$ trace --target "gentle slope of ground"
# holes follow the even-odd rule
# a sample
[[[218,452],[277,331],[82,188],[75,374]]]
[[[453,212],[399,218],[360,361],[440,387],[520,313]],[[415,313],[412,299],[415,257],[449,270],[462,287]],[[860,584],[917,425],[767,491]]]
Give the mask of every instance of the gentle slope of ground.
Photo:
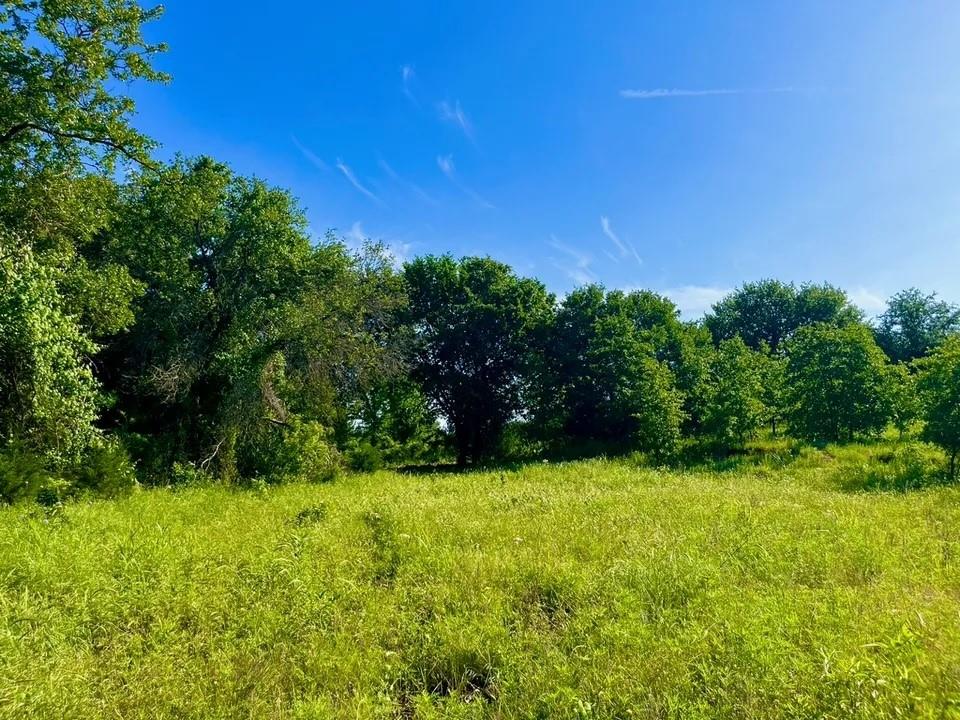
[[[217,488],[142,491],[124,500],[69,505],[55,514],[19,506],[0,511],[0,718],[382,718],[953,717],[960,712],[960,490],[942,487],[909,492],[851,492],[838,489],[835,458],[815,451],[778,469],[762,466],[729,471],[673,472],[638,468],[625,461],[595,461],[466,474],[357,476],[331,483],[239,491]]]

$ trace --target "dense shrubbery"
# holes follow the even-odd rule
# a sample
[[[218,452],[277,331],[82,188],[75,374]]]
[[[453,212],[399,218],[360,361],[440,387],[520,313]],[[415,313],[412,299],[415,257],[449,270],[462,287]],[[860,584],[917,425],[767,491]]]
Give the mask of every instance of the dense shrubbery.
[[[609,292],[594,284],[556,300],[541,283],[489,258],[420,257],[399,268],[376,244],[352,251],[335,237],[312,238],[294,197],[257,179],[243,178],[210,158],[182,159],[160,167],[150,159],[151,142],[129,124],[134,103],[121,93],[129,81],[163,79],[149,64],[160,48],[143,41],[141,24],[155,16],[130,0],[72,0],[60,3],[17,3],[0,10],[0,238],[0,499],[41,496],[52,502],[81,492],[121,493],[140,482],[330,480],[347,465],[356,470],[455,459],[463,465],[517,454],[639,451],[659,462],[675,457],[686,441],[722,454],[736,452],[764,426],[818,443],[876,435],[892,423],[904,434],[920,419],[924,437],[946,449],[952,477],[960,450],[958,309],[913,289],[896,295],[874,331],[841,290],[828,285],[794,285],[768,280],[745,285],[718,303],[702,323],[683,323],[673,302],[650,291]],[[131,171],[118,183],[117,162]]]

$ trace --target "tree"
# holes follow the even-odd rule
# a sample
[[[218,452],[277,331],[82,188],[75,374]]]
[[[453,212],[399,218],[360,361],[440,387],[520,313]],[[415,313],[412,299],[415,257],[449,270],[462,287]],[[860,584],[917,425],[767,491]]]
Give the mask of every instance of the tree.
[[[130,97],[116,92],[137,80],[164,81],[165,76],[151,67],[152,58],[165,47],[145,42],[141,25],[159,17],[162,8],[144,9],[134,0],[62,0],[53,3],[40,0],[8,0],[0,10],[0,84],[0,157],[4,161],[0,171],[6,177],[17,168],[46,166],[73,167],[88,162],[108,171],[117,156],[145,163],[151,142],[129,125],[134,106]]]
[[[870,330],[863,325],[833,326],[822,323],[801,328],[787,347],[787,395],[791,433],[799,437],[814,440],[851,440],[858,434],[876,434],[883,430],[892,417],[891,369],[885,355],[877,345]]]
[[[777,436],[778,430],[778,425],[787,413],[786,372],[786,358],[771,354],[764,345],[759,352],[757,358],[760,364],[762,381],[761,402],[764,408],[765,422],[769,424],[772,436]]]
[[[681,424],[685,417],[683,406],[685,396],[679,391],[672,367],[685,368],[684,326],[678,321],[676,307],[667,299],[647,291],[606,293],[599,285],[590,285],[575,290],[563,300],[551,325],[544,354],[543,372],[538,378],[538,404],[536,416],[540,427],[555,442],[569,439],[599,441],[625,447],[635,447],[659,456],[669,455],[679,439]]]
[[[800,328],[817,322],[841,326],[861,321],[862,315],[850,302],[842,291],[829,285],[803,285],[799,290],[793,285],[774,280],[763,280],[745,284],[715,305],[712,312],[706,316],[705,323],[716,341],[740,336],[749,347],[758,351],[764,343],[772,353],[779,353],[783,342],[789,339]]]
[[[887,310],[880,316],[876,332],[878,343],[893,362],[908,362],[924,356],[952,333],[960,332],[960,308],[937,299],[936,293],[925,295],[915,287],[895,294],[888,302]]]
[[[409,262],[403,270],[409,301],[408,319],[415,337],[411,371],[436,411],[445,419],[453,434],[459,463],[476,462],[495,452],[507,421],[525,414],[533,361],[543,331],[552,312],[553,300],[539,281],[517,277],[508,266],[488,258],[467,258],[457,261],[449,256],[425,256]]]
[[[960,336],[954,334],[928,356],[918,361],[918,387],[921,399],[921,415],[925,423],[923,434],[924,439],[943,447],[949,459],[949,476],[954,481],[957,476],[957,460],[960,453]]]
[[[764,357],[752,350],[739,338],[721,341],[710,365],[710,380],[704,420],[704,430],[721,448],[728,448],[743,445],[756,431],[763,421],[766,411],[763,401],[765,374]]]
[[[143,173],[124,189],[120,218],[99,241],[98,253],[128,268],[147,291],[136,301],[136,323],[128,332],[110,342],[98,359],[101,379],[119,399],[109,420],[131,437],[144,439],[143,465],[162,471],[176,460],[197,463],[225,475],[279,477],[294,474],[299,443],[309,444],[313,458],[334,457],[321,447],[344,441],[352,422],[346,408],[365,384],[400,369],[388,348],[392,320],[403,300],[401,282],[383,253],[374,248],[357,257],[332,238],[314,246],[305,231],[306,222],[294,199],[286,192],[234,174],[225,166],[203,158]]]
[[[920,411],[916,379],[904,363],[891,364],[891,395],[892,421],[902,438],[913,422],[918,418]]]
[[[682,395],[677,391],[672,374],[666,366],[655,358],[652,346],[642,340],[635,326],[621,313],[597,320],[586,355],[592,389],[589,436],[626,443],[659,457],[670,456],[679,441],[682,418]]]
[[[95,348],[65,309],[54,280],[54,271],[37,262],[31,249],[15,238],[0,234],[0,440],[6,446],[25,444],[31,451],[44,459],[49,469],[60,470],[78,462],[97,440],[98,434],[93,425],[98,408],[99,394],[88,361]]]

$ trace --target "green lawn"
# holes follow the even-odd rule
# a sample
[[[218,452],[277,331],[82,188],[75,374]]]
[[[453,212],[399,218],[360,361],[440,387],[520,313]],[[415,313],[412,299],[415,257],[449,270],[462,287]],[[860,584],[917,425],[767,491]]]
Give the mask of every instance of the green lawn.
[[[841,491],[838,470],[858,459],[811,450],[789,462],[685,473],[638,468],[625,461],[593,461],[467,474],[353,476],[332,483],[240,491],[218,488],[141,491],[124,500],[72,504],[53,513],[25,505],[0,510],[0,718],[336,718],[960,717],[960,489],[938,487],[905,493]]]

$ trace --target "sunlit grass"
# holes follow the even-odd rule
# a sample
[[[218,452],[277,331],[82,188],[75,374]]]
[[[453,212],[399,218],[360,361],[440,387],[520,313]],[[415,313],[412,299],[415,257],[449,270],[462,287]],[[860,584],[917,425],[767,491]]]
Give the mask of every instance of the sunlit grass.
[[[0,718],[197,718],[458,717],[547,718],[700,717],[953,717],[960,712],[960,490],[942,485],[908,492],[850,492],[849,468],[863,462],[886,464],[879,446],[760,453],[763,459],[687,472],[645,469],[624,461],[593,461],[466,474],[354,476],[326,485],[292,485],[257,491],[204,488],[144,491],[124,500],[69,505],[52,513],[23,505],[0,511]]]

